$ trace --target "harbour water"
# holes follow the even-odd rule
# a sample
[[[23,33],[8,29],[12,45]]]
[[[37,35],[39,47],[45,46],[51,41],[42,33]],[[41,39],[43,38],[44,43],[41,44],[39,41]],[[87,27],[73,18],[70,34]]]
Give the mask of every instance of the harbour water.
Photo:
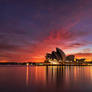
[[[8,65],[6,66],[0,66],[0,92],[92,92],[92,66],[26,66],[12,65]]]

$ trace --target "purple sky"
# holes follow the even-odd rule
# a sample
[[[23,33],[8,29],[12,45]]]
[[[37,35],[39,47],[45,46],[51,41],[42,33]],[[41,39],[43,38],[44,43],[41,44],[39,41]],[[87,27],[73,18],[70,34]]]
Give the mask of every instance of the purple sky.
[[[17,61],[21,62],[28,61],[43,61],[44,57],[47,52],[52,52],[50,51],[55,50],[56,47],[58,47],[64,50],[66,54],[76,54],[81,53],[85,56],[90,54],[90,58],[92,55],[92,0],[0,0],[0,12],[1,10],[0,17],[0,60],[1,62],[8,61]]]

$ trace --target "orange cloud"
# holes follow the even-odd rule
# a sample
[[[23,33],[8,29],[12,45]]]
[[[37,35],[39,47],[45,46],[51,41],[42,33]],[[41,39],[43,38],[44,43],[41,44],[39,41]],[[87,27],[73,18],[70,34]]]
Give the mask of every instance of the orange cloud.
[[[79,59],[81,58],[85,58],[87,62],[88,61],[92,61],[92,53],[79,53],[75,54],[75,57]]]

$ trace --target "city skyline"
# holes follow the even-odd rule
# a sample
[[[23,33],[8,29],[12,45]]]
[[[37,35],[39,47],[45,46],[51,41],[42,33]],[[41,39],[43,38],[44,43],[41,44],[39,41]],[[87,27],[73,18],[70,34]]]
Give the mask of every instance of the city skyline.
[[[38,62],[44,62],[45,58],[45,55],[48,51],[48,53],[52,51],[57,47],[61,49],[68,55],[72,54],[76,56],[76,58],[85,58],[89,61],[91,61],[92,59],[92,1],[90,0],[42,0],[25,0],[22,1],[18,0],[1,0],[0,3],[0,7],[1,13],[0,20],[0,62],[9,62],[13,61],[14,62],[23,62],[27,61]]]

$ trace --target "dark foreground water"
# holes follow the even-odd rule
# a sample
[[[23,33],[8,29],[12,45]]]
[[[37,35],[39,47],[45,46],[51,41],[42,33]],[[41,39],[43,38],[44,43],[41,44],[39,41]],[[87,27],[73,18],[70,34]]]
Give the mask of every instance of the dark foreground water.
[[[61,66],[0,66],[0,92],[92,92],[92,66]]]

